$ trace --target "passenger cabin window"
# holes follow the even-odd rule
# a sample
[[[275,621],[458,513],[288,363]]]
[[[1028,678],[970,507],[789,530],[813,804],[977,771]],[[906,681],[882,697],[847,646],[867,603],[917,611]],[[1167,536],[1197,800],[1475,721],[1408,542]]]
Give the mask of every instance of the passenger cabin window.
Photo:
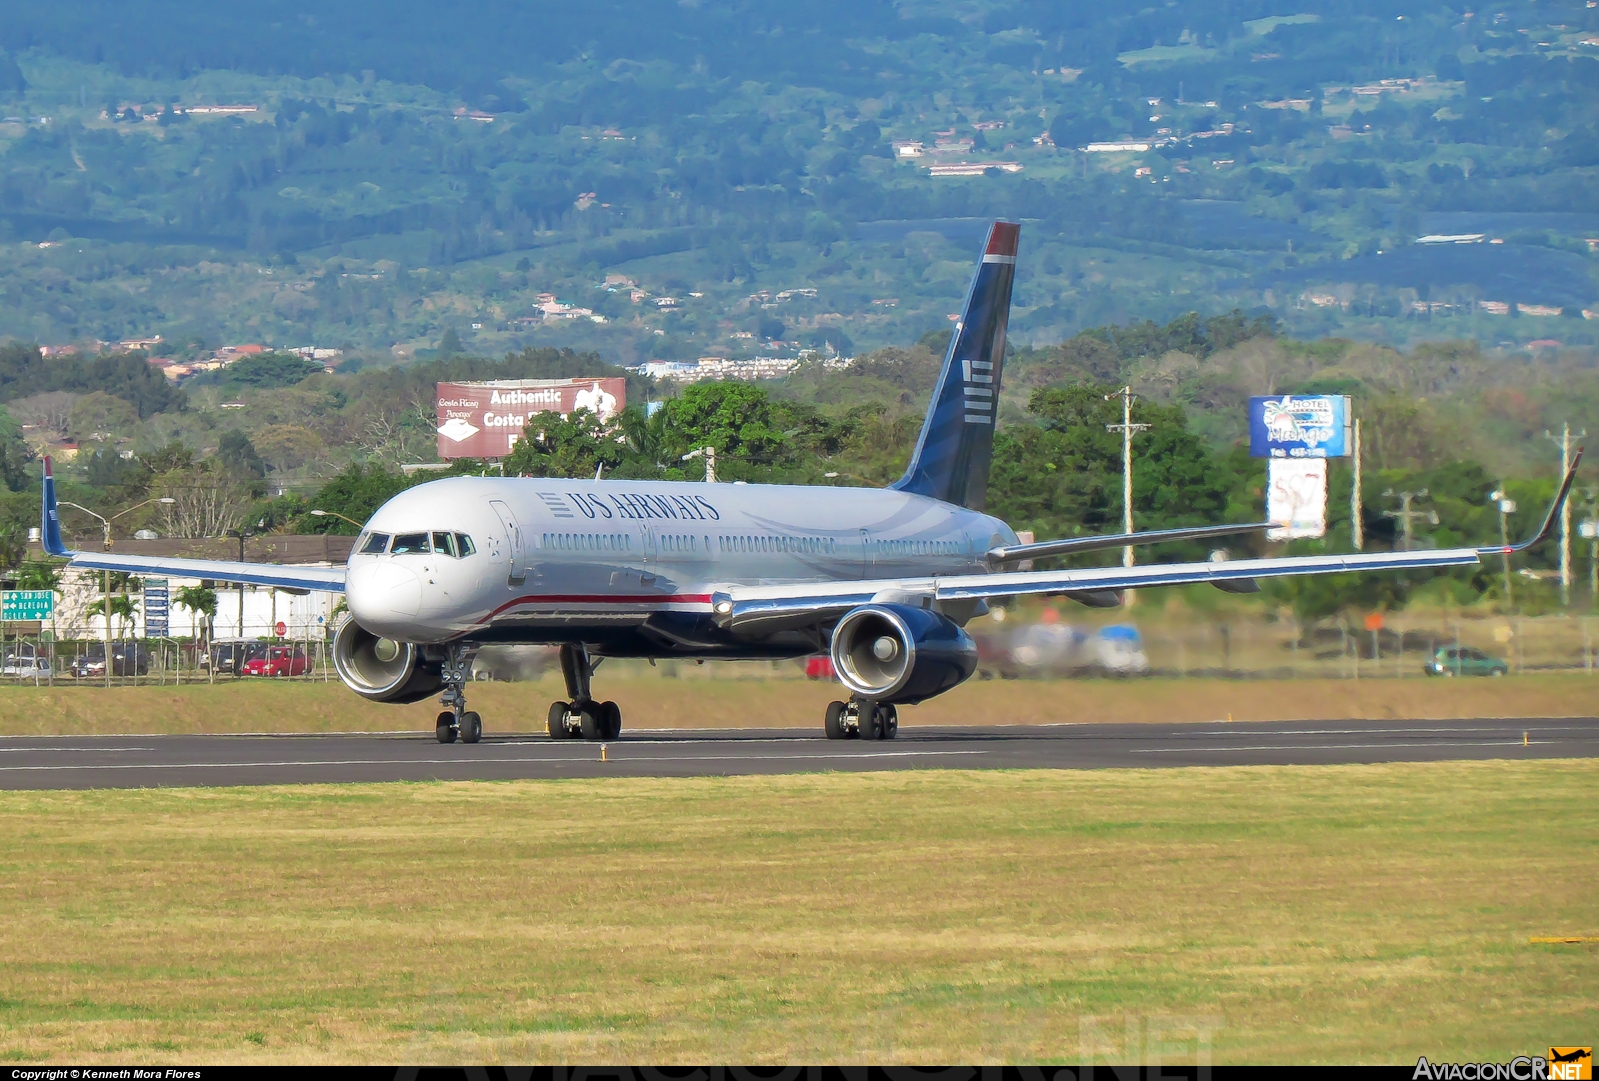
[[[411,554],[426,553],[430,551],[429,537],[427,533],[396,534],[391,549],[391,554]]]
[[[371,533],[361,549],[362,554],[380,554],[386,550],[390,539],[388,534],[382,533]]]

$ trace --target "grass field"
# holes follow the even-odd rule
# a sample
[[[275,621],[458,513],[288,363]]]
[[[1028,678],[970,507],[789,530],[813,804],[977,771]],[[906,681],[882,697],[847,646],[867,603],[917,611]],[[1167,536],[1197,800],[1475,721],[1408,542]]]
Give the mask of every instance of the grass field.
[[[1237,681],[1217,679],[1171,679],[1052,681],[971,681],[936,699],[901,711],[902,724],[1031,724],[1108,721],[1439,719],[1470,717],[1589,717],[1599,713],[1599,678],[1579,673],[1549,673],[1493,679],[1449,680],[1430,679]],[[0,736],[26,734],[431,730],[439,707],[433,700],[404,707],[368,703],[337,683],[285,683],[263,680],[223,681],[211,686],[98,688],[0,685]],[[844,696],[838,684],[790,679],[757,680],[665,679],[654,676],[609,678],[603,670],[594,687],[623,706],[626,728],[819,727],[827,701]],[[473,683],[468,696],[490,732],[543,730],[548,703],[563,695],[558,677],[536,681]]]
[[[13,1062],[609,1060],[900,1061],[1079,1059],[1194,1059],[1205,1040],[1214,1061],[1497,1061],[1554,1043],[1591,1043],[1599,1024],[1599,946],[1529,944],[1530,936],[1599,933],[1594,867],[1599,866],[1599,763],[1545,762],[1093,772],[925,772],[737,778],[75,792],[0,793],[0,1059]]]

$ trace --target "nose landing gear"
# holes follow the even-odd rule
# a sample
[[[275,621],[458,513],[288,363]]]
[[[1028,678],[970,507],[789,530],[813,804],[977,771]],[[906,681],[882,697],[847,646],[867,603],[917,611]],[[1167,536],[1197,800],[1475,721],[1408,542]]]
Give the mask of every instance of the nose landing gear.
[[[859,738],[865,740],[889,740],[897,737],[898,728],[897,709],[893,704],[879,703],[855,697],[848,702],[834,701],[828,705],[824,721],[824,730],[828,739],[834,740]]]
[[[477,712],[467,711],[464,685],[470,678],[472,666],[478,647],[472,644],[451,645],[440,669],[444,686],[441,703],[445,708],[438,716],[436,724],[436,738],[440,744],[452,744],[459,738],[462,743],[474,744],[480,741],[482,734],[482,720]]]
[[[560,740],[580,737],[592,741],[611,741],[619,738],[622,726],[621,711],[615,702],[596,702],[591,695],[591,683],[594,666],[583,644],[565,644],[560,649],[561,665],[569,701],[558,701],[551,704],[548,714],[547,727],[551,739]]]

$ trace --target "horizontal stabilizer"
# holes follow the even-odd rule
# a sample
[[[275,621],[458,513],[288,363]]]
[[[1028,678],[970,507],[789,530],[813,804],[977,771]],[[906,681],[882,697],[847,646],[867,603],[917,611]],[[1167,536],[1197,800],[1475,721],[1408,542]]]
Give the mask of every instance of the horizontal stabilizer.
[[[97,553],[72,550],[65,547],[60,528],[52,459],[47,456],[43,463],[41,541],[45,552],[52,556],[69,559],[72,569],[117,571],[141,576],[162,576],[261,585],[299,592],[340,592],[344,590],[345,568],[181,558],[153,557],[104,552]]]
[[[302,591],[343,592],[346,568],[342,566],[319,566],[140,556],[109,553],[72,552],[70,565],[72,569],[107,570],[145,576],[188,578],[265,586]]]

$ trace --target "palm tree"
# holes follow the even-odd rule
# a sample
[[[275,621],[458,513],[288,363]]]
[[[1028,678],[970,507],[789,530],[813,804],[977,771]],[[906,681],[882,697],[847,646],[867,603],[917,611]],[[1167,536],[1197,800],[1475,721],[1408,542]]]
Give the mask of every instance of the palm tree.
[[[205,642],[209,643],[212,633],[212,627],[217,610],[217,596],[215,590],[198,586],[186,586],[178,589],[175,594],[176,603],[191,610],[191,634],[196,633],[195,618],[204,615],[206,626]]]

